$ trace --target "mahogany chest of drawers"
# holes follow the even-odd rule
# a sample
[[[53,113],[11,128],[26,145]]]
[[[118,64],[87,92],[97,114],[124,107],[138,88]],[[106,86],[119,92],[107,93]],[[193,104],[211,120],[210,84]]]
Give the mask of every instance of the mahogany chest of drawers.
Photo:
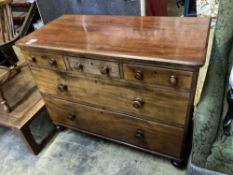
[[[21,49],[30,66],[31,70],[51,117],[55,124],[75,129],[153,153],[166,156],[178,162],[184,160],[187,149],[188,134],[191,124],[194,97],[199,69],[205,62],[206,49],[210,22],[209,18],[142,17],[83,16],[69,15],[60,18],[20,40],[17,44]]]

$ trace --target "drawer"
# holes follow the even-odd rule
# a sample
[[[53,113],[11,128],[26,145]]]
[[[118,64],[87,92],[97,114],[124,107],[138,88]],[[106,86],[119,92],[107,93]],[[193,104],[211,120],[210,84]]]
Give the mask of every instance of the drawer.
[[[110,62],[98,60],[90,59],[86,58],[72,57],[66,57],[69,67],[69,69],[76,72],[90,74],[102,76],[109,77],[118,78],[120,77],[119,68],[119,64],[114,62]]]
[[[102,81],[95,79],[88,79],[84,77],[78,77],[68,76],[67,73],[51,70],[33,68],[32,71],[38,86],[41,92],[44,93],[53,95],[68,99],[95,105],[110,109],[116,111],[133,115],[141,116],[143,118],[150,120],[160,120],[167,123],[177,124],[184,125],[186,118],[186,112],[188,107],[189,93],[185,92],[181,92],[171,91],[155,88],[147,88],[139,86],[134,85],[134,86],[123,83],[111,81]]]
[[[126,64],[123,66],[124,72],[124,77],[126,80],[143,83],[148,83],[148,84],[165,86],[177,88],[190,89],[192,84],[192,77],[193,73],[192,72],[177,70],[170,69],[157,67],[144,66],[140,65],[130,65]]]
[[[28,52],[24,51],[23,54],[25,58],[31,66],[40,66],[44,67],[55,68],[65,70],[66,68],[63,58],[61,55],[45,54],[44,53]]]
[[[75,103],[55,98],[47,97],[44,96],[46,106],[50,115],[54,121],[63,124],[82,130],[86,131],[112,139],[130,144],[135,145],[141,148],[147,149],[176,157],[180,157],[182,144],[183,133],[183,129],[161,124],[153,122],[146,121],[134,118],[129,116],[98,109],[97,108],[89,107]]]

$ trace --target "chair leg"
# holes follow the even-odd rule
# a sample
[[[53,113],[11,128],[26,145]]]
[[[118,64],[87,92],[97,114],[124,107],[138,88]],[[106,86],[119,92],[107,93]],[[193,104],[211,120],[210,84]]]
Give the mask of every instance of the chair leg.
[[[41,148],[40,144],[38,144],[33,136],[29,127],[29,125],[26,125],[20,129],[16,129],[16,133],[17,132],[19,136],[21,136],[22,139],[31,151],[36,155],[40,152]]]
[[[0,102],[1,108],[2,108],[4,112],[9,113],[11,110],[9,105],[7,101],[4,96],[3,89],[2,91],[2,86],[0,86]]]
[[[17,61],[18,61],[18,59],[11,45],[8,46],[10,47],[7,47],[1,50],[1,52],[4,58],[7,59],[8,63],[9,63],[9,65],[15,66]],[[6,66],[8,66],[7,64]]]
[[[18,133],[19,137],[20,135],[22,139],[25,143],[29,149],[30,150],[36,155],[41,151],[51,138],[55,135],[56,132],[55,125],[54,128],[52,131],[51,130],[47,137],[43,139],[43,140],[40,144],[36,142],[36,141],[33,135],[32,134],[29,126],[30,126],[31,121],[30,121],[20,129],[15,129],[16,133]]]
[[[5,42],[6,42],[5,33],[5,28],[4,15],[4,11],[2,6],[0,9],[0,22],[1,32],[2,36],[0,37],[2,37],[2,41]]]
[[[15,34],[15,31],[13,22],[13,18],[12,14],[11,7],[12,6],[8,5],[6,7],[8,22],[8,24],[9,28],[8,26],[10,33],[10,38],[13,39]]]

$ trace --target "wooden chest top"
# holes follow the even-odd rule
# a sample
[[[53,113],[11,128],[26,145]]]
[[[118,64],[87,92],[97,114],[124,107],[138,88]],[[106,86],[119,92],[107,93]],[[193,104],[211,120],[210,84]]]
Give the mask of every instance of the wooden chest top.
[[[82,53],[94,55],[110,56],[116,58],[125,58],[135,60],[143,60],[155,62],[170,63],[192,66],[202,66],[205,61],[206,48],[208,39],[208,34],[210,19],[208,18],[191,18],[169,17],[131,17],[109,16],[90,16],[69,15],[63,16],[47,25],[41,29],[36,31],[21,40],[16,44],[22,48],[32,48],[49,49],[55,52],[66,53]]]

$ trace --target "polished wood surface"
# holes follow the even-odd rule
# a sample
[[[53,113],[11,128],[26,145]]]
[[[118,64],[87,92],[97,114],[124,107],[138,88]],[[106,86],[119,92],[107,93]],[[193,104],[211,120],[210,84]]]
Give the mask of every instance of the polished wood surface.
[[[206,18],[135,17],[87,16],[76,16],[68,15],[60,18],[22,39],[18,43],[30,65],[33,76],[49,110],[54,123],[121,143],[152,153],[174,158],[180,161],[184,160],[187,150],[187,145],[192,118],[194,97],[199,69],[205,61],[206,46],[210,19]]]
[[[99,55],[112,56],[118,58],[126,58],[132,60],[145,60],[153,62],[172,63],[193,66],[201,66],[205,61],[206,50],[210,18],[189,18],[167,17],[136,17],[90,16],[67,15],[60,18],[47,25],[43,28],[33,33],[19,41],[18,44],[22,48],[33,49],[49,49],[54,52],[65,53],[83,53],[93,55]]]
[[[127,64],[123,66],[124,72],[124,79],[140,83],[145,83],[157,85],[161,85],[176,88],[180,88],[189,89],[191,88],[192,78],[192,72],[176,70],[174,69],[170,69],[158,67],[154,67],[141,65],[127,65]]]
[[[89,107],[75,103],[69,102],[55,98],[45,97],[46,104],[51,115],[54,121],[59,123],[63,123],[79,129],[84,130],[107,137],[118,140],[144,148],[148,149],[165,154],[176,157],[180,157],[181,148],[183,133],[183,129],[161,124],[137,119],[133,117],[127,116],[120,114]]]
[[[87,78],[83,77],[77,77],[69,76],[65,73],[60,72],[51,70],[32,68],[32,72],[35,78],[37,84],[41,92],[45,94],[50,94],[55,96],[95,105],[106,108],[111,109],[115,111],[120,112],[137,115],[150,120],[159,120],[163,122],[173,124],[177,124],[182,127],[184,126],[189,99],[189,93],[185,92],[181,92],[165,90],[161,89],[143,88],[140,86],[121,83],[104,81]],[[137,99],[140,97],[141,101]],[[139,105],[135,104],[138,103]]]

